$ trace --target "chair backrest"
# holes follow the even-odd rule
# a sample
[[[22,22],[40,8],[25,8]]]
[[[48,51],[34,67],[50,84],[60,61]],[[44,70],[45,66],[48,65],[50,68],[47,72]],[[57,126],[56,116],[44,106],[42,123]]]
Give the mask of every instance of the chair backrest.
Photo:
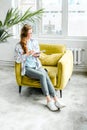
[[[40,43],[39,46],[40,44],[40,50],[46,50],[45,54],[46,53],[47,54],[60,53],[65,53],[66,51],[66,46],[62,44],[52,44],[46,43],[48,44],[44,43]]]

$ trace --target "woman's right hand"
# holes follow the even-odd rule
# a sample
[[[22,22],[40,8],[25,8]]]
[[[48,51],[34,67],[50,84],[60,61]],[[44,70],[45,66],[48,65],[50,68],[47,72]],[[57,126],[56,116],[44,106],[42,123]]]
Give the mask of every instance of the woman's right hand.
[[[33,55],[34,54],[34,50],[31,50],[26,53],[28,55],[26,56]]]

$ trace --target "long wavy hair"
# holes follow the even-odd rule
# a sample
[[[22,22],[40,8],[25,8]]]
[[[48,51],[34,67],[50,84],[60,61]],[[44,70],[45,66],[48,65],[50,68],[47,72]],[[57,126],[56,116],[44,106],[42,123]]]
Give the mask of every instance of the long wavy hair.
[[[27,41],[28,31],[32,29],[33,28],[29,25],[26,24],[22,27],[20,37],[20,43],[24,52],[24,54],[27,53],[28,49],[27,48]]]

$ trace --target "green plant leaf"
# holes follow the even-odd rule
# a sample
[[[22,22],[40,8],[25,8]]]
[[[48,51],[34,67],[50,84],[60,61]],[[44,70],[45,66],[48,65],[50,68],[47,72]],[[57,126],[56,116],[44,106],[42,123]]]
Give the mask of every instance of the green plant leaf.
[[[31,12],[31,10],[30,12],[31,8],[28,8],[23,15],[22,13],[21,15],[21,11],[17,8],[14,9],[12,8],[8,10],[6,15],[5,18],[4,22],[2,24],[2,21],[0,21],[0,41],[4,41],[9,37],[13,35],[9,33],[9,28],[10,28],[15,25],[20,23],[24,23],[26,21],[32,22],[33,23],[37,20],[41,18],[42,14],[44,13],[44,9],[40,9],[36,11]]]
[[[2,21],[0,21],[0,28],[2,25]]]
[[[12,34],[7,33],[9,32],[4,31],[0,38],[0,42],[4,42],[7,41],[7,38],[12,36]]]
[[[8,27],[8,21],[11,19],[12,15],[12,8],[8,10],[6,16],[4,23],[4,25],[7,25]]]

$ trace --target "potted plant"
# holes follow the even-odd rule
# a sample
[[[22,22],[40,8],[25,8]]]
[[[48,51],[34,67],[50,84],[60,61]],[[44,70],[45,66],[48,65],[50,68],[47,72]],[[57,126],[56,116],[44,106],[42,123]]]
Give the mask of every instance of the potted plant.
[[[11,37],[12,35],[11,31],[10,30],[11,27],[20,23],[23,23],[27,20],[31,22],[35,22],[36,20],[41,18],[41,14],[44,12],[43,9],[40,9],[36,11],[32,12],[29,10],[32,8],[27,9],[24,14],[21,14],[20,10],[18,8],[14,9],[12,8],[8,10],[4,20],[4,21],[3,23],[0,19],[0,42],[4,42],[7,41],[8,37]]]

